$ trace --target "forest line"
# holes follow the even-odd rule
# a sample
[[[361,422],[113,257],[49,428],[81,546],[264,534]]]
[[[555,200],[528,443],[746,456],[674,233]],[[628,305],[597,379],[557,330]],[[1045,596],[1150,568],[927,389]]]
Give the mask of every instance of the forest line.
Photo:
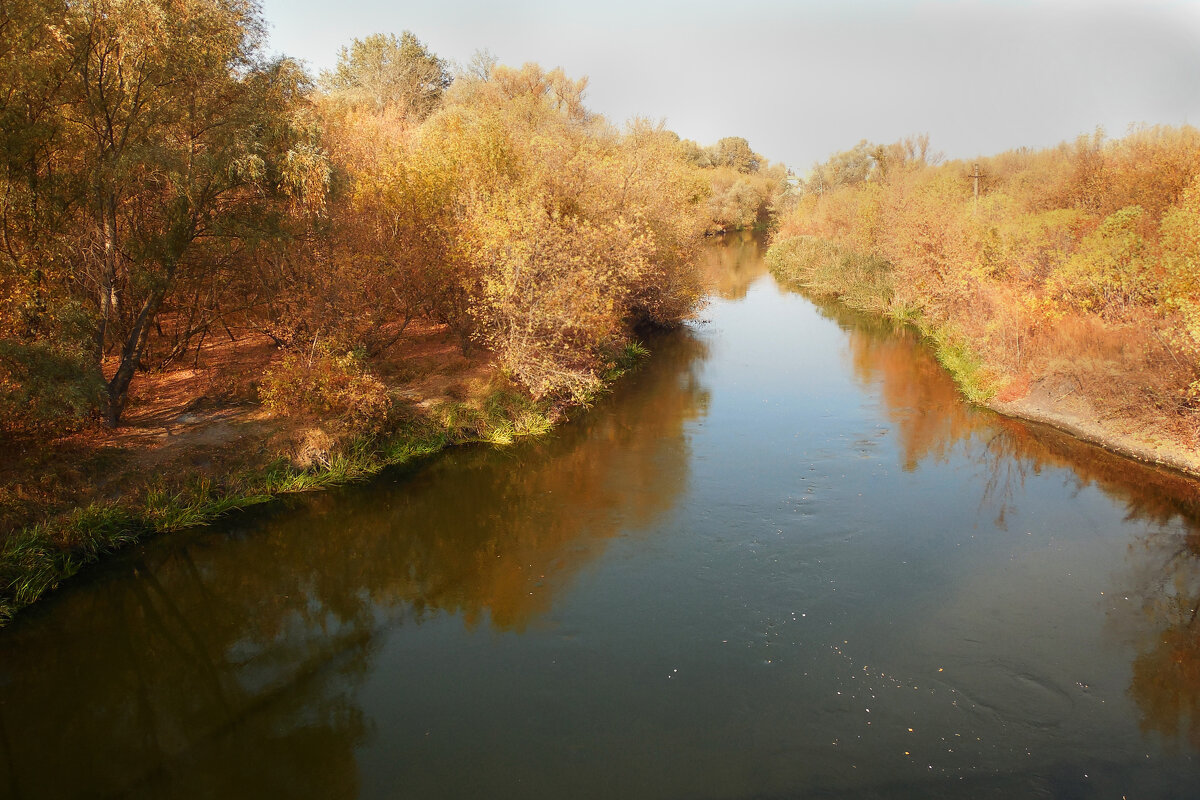
[[[289,58],[265,58],[263,24],[255,4],[241,0],[166,0],[141,4],[32,0],[4,9],[3,31],[3,258],[0,369],[5,428],[61,427],[98,412],[117,425],[138,371],[180,364],[211,336],[259,335],[285,349],[320,339],[328,352],[376,355],[402,339],[405,324],[421,316],[449,327],[464,344],[492,348],[500,364],[536,395],[570,395],[594,384],[603,356],[636,322],[678,323],[702,293],[688,262],[704,227],[751,224],[761,216],[783,172],[769,169],[742,139],[730,138],[707,150],[643,119],[620,130],[582,105],[586,82],[531,64],[504,68],[485,54],[455,71],[411,34],[370,36],[342,49],[335,69],[315,79]]]
[[[147,532],[177,529],[273,496],[355,479],[458,441],[495,441],[544,431],[570,408],[585,405],[640,354],[643,331],[677,325],[697,312],[706,290],[693,257],[705,233],[775,227],[769,259],[779,278],[922,328],[971,400],[1049,422],[1195,472],[1200,412],[1200,136],[1193,128],[1144,128],[1112,141],[1099,132],[1050,149],[945,163],[921,136],[882,146],[864,142],[820,164],[792,191],[784,166],[768,162],[738,136],[704,147],[644,118],[617,126],[585,107],[587,80],[529,63],[504,67],[484,50],[462,66],[446,62],[408,31],[356,39],[339,52],[335,68],[314,77],[293,59],[265,55],[264,21],[253,0],[25,0],[0,6],[0,434],[14,455],[0,471],[0,619],[88,561]],[[161,456],[214,419],[226,428],[220,448]]]

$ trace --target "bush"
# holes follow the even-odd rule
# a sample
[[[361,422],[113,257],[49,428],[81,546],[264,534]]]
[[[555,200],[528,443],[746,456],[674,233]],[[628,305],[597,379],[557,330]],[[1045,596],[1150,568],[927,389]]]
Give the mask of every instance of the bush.
[[[355,352],[340,353],[315,340],[308,353],[290,350],[265,374],[259,391],[264,405],[275,414],[323,419],[334,415],[355,433],[377,433],[387,421],[393,404],[384,384],[368,371],[360,354]]]
[[[0,432],[46,433],[67,431],[78,426],[99,409],[104,391],[102,376],[96,366],[88,333],[86,316],[78,306],[67,304],[47,315],[41,326],[52,332],[48,335],[0,337]]]
[[[1143,235],[1146,214],[1140,206],[1129,206],[1109,215],[1094,232],[1085,237],[1071,258],[1053,272],[1047,284],[1051,295],[1077,308],[1107,315],[1118,313],[1135,304],[1153,299],[1154,293],[1147,258],[1147,244]]]
[[[891,268],[887,262],[875,255],[864,255],[844,248],[830,241],[808,236],[798,236],[772,244],[765,259],[774,274],[783,281],[800,286],[819,295],[838,297],[852,307],[879,313],[891,313],[893,294]]]

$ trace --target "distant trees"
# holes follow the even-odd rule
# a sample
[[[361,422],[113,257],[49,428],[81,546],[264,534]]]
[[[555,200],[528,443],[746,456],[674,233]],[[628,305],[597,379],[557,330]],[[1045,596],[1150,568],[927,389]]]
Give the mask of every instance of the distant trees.
[[[726,137],[719,140],[716,147],[716,156],[714,160],[714,166],[727,166],[741,173],[753,173],[758,171],[762,158],[752,151],[747,140],[740,137]]]
[[[691,140],[681,141],[680,146],[688,163],[707,171],[711,187],[708,205],[709,229],[716,231],[746,229],[766,226],[774,211],[776,203],[786,188],[786,169],[781,165],[772,165],[751,149],[747,140],[740,137],[725,137],[709,147],[703,147]]]
[[[833,154],[824,162],[814,164],[804,184],[804,191],[810,194],[821,194],[870,181],[887,180],[889,176],[894,176],[905,170],[918,169],[941,163],[942,155],[930,151],[928,134],[906,137],[892,144],[880,145],[861,140],[851,149]]]
[[[740,137],[726,137],[721,139],[714,145],[703,147],[691,140],[685,140],[681,143],[686,159],[695,166],[705,168],[727,167],[739,173],[746,174],[757,172],[765,160],[751,149],[747,140]]]

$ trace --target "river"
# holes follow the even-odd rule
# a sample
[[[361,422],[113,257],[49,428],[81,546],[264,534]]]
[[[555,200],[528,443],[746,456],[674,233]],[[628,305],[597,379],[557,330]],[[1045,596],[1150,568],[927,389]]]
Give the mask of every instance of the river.
[[[1194,482],[1120,458],[1057,433],[969,407],[912,333],[781,289],[766,272],[754,237],[733,235],[704,251],[715,295],[697,323],[649,341],[652,358],[589,411],[545,437],[501,449],[467,447],[355,486],[236,516],[217,527],[154,540],[92,569],[0,631],[0,794],[16,798],[128,797],[699,798],[1194,798],[1200,772],[1200,502]]]

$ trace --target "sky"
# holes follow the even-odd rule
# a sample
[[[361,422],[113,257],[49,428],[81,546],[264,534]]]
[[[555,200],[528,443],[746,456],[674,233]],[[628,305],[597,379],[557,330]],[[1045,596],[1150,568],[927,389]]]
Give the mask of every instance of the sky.
[[[779,0],[608,0],[584,3],[513,0],[503,3],[474,0],[340,0],[261,0],[273,51],[302,59],[315,73],[334,65],[339,46],[374,33],[412,32],[441,58],[465,64],[476,50],[486,48],[509,66],[531,61],[590,79],[585,105],[619,124],[639,115],[661,121],[681,135],[708,145],[725,136],[744,136],[758,153],[804,173],[813,164],[864,139],[884,143],[924,132],[947,158],[969,158],[1024,146],[1045,147],[1103,128],[1109,136],[1121,136],[1135,124],[1200,124],[1200,0],[1032,0],[783,2]]]

